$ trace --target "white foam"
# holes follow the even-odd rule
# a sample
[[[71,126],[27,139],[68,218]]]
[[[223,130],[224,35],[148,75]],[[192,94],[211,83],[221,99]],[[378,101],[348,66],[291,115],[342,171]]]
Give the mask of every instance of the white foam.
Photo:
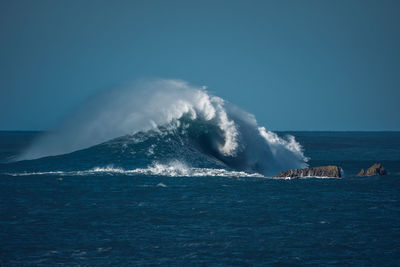
[[[296,157],[305,162],[308,161],[308,160],[309,159],[304,156],[302,146],[295,140],[294,136],[290,135],[287,135],[287,140],[284,139],[279,137],[276,133],[269,131],[266,130],[265,127],[258,127],[259,134],[265,139],[266,143],[270,146],[272,152],[275,156],[279,155],[277,154],[282,151],[281,147],[283,147],[292,152]],[[306,167],[305,165],[301,167]]]
[[[219,153],[218,159],[223,158],[229,167],[241,169],[253,169],[258,172],[269,175],[290,169],[307,167],[306,163],[308,159],[304,156],[301,145],[291,136],[283,138],[272,132],[258,126],[254,116],[228,103],[221,98],[211,95],[202,87],[194,86],[180,80],[159,80],[140,82],[124,88],[111,91],[98,96],[90,101],[55,132],[45,135],[22,155],[18,159],[33,159],[41,157],[62,154],[85,148],[119,137],[152,130],[162,135],[167,132],[158,131],[160,126],[168,126],[173,132],[180,124],[179,118],[201,119],[221,130],[223,138],[215,138],[212,145],[216,147]],[[184,175],[191,175],[188,170],[169,168],[160,170],[158,166],[153,166],[152,173],[170,173],[175,176]],[[133,137],[132,142],[141,142],[147,138],[145,134],[143,136]],[[155,147],[148,147],[147,156],[153,155]],[[239,156],[239,160],[233,159]]]
[[[214,177],[255,177],[266,178],[262,175],[257,173],[248,173],[241,171],[232,171],[224,169],[208,168],[199,168],[189,167],[178,161],[174,161],[168,164],[154,163],[146,168],[126,169],[111,166],[101,167],[96,167],[88,170],[66,171],[31,172],[9,173],[4,173],[11,176],[38,176],[42,175],[49,176],[47,175],[62,176],[84,176],[105,175],[109,175],[144,176],[156,176],[179,177],[208,177],[206,176]]]

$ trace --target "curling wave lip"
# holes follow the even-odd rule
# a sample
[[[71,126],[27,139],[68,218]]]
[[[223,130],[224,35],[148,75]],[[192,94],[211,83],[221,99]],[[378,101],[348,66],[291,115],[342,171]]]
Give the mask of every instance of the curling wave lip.
[[[183,149],[186,157],[192,151],[197,151],[205,157],[215,159],[234,171],[256,172],[265,175],[271,175],[287,169],[307,167],[307,159],[303,153],[303,149],[293,136],[288,135],[283,138],[263,127],[258,125],[254,115],[248,113],[221,98],[208,93],[203,87],[194,86],[180,80],[158,80],[139,82],[127,87],[110,91],[96,96],[80,109],[56,131],[44,135],[20,156],[18,160],[28,160],[51,156],[61,155],[90,148],[105,143],[113,143],[115,139],[122,139],[121,143],[116,143],[116,151],[102,150],[106,147],[100,147],[96,153],[118,153],[127,146],[132,154],[136,154],[136,158],[147,161],[146,166],[156,163],[153,159],[174,160],[180,160]],[[153,136],[152,142],[146,143],[146,153],[140,155],[143,144],[140,138],[146,140]],[[190,167],[200,167],[195,159],[185,163]],[[123,139],[130,138],[140,140],[135,144],[128,144]],[[144,166],[130,166],[129,169],[136,169]],[[117,166],[117,162],[106,162]]]

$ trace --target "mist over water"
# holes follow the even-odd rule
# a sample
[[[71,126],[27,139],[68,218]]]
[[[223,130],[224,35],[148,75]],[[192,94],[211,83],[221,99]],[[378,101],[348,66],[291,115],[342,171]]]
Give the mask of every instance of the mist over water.
[[[214,158],[222,162],[232,169],[250,171],[268,174],[291,168],[306,167],[307,158],[303,154],[301,145],[291,135],[283,138],[259,125],[254,116],[229,103],[221,98],[210,94],[202,87],[191,85],[185,81],[158,79],[149,81],[141,81],[128,86],[101,93],[90,100],[57,129],[40,137],[35,143],[20,156],[18,160],[27,160],[64,154],[84,149],[118,138],[137,134],[158,133],[165,137],[165,132],[172,133],[182,139],[184,135],[190,139],[184,146],[199,150],[208,158]],[[193,159],[191,162],[184,162],[191,167],[195,167],[196,163]],[[171,141],[171,135],[163,141],[165,145]]]

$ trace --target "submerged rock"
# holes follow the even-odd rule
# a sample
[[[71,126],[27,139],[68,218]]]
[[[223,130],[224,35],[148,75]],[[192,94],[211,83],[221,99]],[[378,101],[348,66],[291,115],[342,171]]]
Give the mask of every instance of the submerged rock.
[[[337,166],[319,166],[321,167],[316,167],[300,169],[295,169],[279,173],[273,177],[288,177],[292,178],[309,177],[325,177],[340,178],[341,176],[341,168]]]
[[[362,169],[361,170],[356,176],[360,177],[367,176],[384,175],[388,174],[387,173],[387,172],[380,163],[376,163],[371,166],[371,167],[366,170]]]

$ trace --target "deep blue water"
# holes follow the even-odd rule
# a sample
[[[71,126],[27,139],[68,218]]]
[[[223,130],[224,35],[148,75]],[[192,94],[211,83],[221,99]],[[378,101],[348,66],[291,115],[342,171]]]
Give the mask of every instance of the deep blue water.
[[[226,176],[176,177],[112,171],[79,173],[75,171],[114,163],[113,167],[128,169],[132,162],[124,153],[113,153],[101,146],[64,156],[17,163],[5,163],[28,145],[36,133],[0,132],[0,266],[53,266],[61,264],[86,266],[105,265],[115,266],[146,265],[178,266],[195,265],[315,265],[400,266],[400,132],[291,132],[304,147],[310,166],[333,164],[341,166],[346,174],[342,179],[316,179],[279,180],[259,177]],[[379,177],[353,177],[362,168],[367,168],[375,162],[381,162],[390,175]],[[219,161],[211,162],[208,157],[199,164],[220,168]],[[132,156],[140,167],[143,159]],[[158,156],[147,152],[149,158]]]

